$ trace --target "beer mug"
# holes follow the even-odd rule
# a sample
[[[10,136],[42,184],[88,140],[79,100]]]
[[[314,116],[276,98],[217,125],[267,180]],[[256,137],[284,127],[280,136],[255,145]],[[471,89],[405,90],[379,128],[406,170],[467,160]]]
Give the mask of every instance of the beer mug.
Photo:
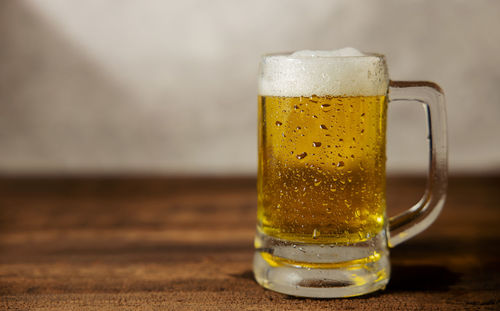
[[[350,47],[335,51],[302,51],[291,54],[279,54],[267,55],[262,58],[259,71],[258,206],[253,269],[256,281],[265,288],[290,295],[308,297],[345,297],[361,295],[385,288],[390,276],[389,249],[425,230],[437,217],[445,201],[447,182],[447,149],[445,104],[443,93],[438,85],[431,82],[406,82],[390,81],[384,56],[377,54],[364,54]],[[390,218],[386,217],[386,180],[385,163],[387,103],[403,102],[423,104],[428,122],[430,159],[427,187],[422,199],[404,213]]]

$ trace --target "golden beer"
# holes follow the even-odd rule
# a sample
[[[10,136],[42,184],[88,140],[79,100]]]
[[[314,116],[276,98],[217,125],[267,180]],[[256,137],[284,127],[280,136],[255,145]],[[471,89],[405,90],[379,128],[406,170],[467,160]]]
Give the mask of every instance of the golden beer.
[[[383,229],[385,221],[385,192],[386,96],[313,96],[292,97],[270,96],[259,96],[259,157],[258,180],[258,230],[269,236],[290,241],[320,244],[347,244],[365,241],[377,235]]]

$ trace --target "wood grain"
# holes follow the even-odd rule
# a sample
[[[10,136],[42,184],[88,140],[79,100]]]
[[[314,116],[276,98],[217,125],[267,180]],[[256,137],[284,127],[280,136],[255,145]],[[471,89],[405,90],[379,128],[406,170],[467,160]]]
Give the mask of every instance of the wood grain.
[[[423,234],[392,250],[391,257],[393,272],[391,282],[385,291],[363,297],[347,299],[305,299],[286,296],[263,289],[253,279],[251,268],[256,208],[255,180],[251,178],[171,177],[94,177],[0,178],[0,310],[114,310],[118,308],[129,310],[341,310],[458,310],[499,310],[500,268],[500,177],[451,177],[448,201],[439,219]],[[389,196],[389,214],[408,207],[418,200],[423,190],[424,179],[416,177],[395,177],[388,180]]]

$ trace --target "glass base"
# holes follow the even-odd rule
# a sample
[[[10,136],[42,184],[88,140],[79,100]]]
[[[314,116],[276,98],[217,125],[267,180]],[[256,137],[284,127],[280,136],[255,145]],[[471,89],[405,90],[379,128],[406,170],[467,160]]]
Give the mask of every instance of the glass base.
[[[256,249],[254,256],[253,269],[256,280],[262,286],[268,289],[285,294],[304,297],[323,298],[349,297],[367,294],[385,288],[389,280],[390,272],[389,254],[386,242],[385,230],[371,239],[360,243],[346,245],[328,244],[316,244],[298,243],[282,240],[266,235],[258,230],[255,241]]]

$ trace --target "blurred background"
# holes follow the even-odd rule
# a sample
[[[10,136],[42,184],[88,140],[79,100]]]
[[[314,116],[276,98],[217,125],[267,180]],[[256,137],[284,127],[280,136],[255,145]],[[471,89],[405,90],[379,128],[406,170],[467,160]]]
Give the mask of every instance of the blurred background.
[[[256,175],[257,69],[260,55],[265,53],[309,49],[333,49],[349,46],[386,55],[392,80],[431,80],[441,85],[447,96],[449,125],[450,169],[452,174],[500,172],[500,1],[396,1],[294,1],[213,1],[191,0],[180,1],[56,0],[1,0],[0,6],[0,174],[36,175],[41,174],[151,174]],[[391,174],[424,173],[427,167],[425,118],[420,106],[399,104],[390,107],[388,135],[388,169]]]

